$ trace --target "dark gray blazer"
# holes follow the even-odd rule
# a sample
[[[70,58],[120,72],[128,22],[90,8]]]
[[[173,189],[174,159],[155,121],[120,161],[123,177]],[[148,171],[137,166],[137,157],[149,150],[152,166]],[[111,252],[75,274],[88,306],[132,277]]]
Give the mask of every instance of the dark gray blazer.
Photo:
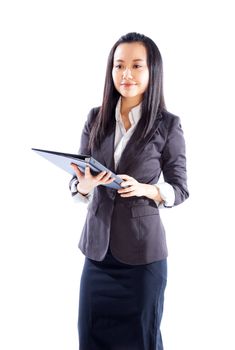
[[[97,261],[103,260],[107,251],[109,244],[113,255],[122,262],[133,265],[150,263],[167,257],[167,248],[164,228],[162,224],[156,203],[146,197],[121,198],[117,191],[104,186],[99,186],[95,188],[92,201],[89,205],[86,219],[79,243],[79,247],[86,256]],[[186,176],[185,144],[179,118],[167,112],[162,112],[156,120],[151,133],[148,138],[141,142],[136,139],[136,133],[133,134],[122,154],[116,173],[132,176],[139,182],[149,184],[156,184],[162,170],[164,176],[164,180],[173,186],[175,193],[175,205],[182,203],[188,196]],[[113,116],[113,124],[103,141],[99,149],[95,150],[91,155],[100,162],[114,172],[114,157],[115,118]],[[90,111],[82,133],[79,154],[90,154],[88,147],[88,142],[92,123],[100,108],[95,108]]]

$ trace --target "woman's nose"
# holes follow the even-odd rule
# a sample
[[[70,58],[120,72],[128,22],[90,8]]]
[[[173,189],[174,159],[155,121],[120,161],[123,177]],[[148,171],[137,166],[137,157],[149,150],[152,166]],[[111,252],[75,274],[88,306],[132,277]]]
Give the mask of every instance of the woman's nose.
[[[131,70],[132,69],[126,68],[123,73],[123,78],[125,78],[132,79],[132,75]]]

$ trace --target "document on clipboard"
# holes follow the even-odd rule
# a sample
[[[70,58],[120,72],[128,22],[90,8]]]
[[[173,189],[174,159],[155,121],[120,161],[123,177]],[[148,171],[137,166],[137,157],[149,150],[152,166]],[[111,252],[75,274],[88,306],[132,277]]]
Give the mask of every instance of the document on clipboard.
[[[103,171],[111,172],[112,177],[115,179],[111,184],[103,185],[112,188],[117,189],[121,188],[120,184],[124,181],[114,173],[107,168],[92,157],[88,155],[75,154],[65,153],[47,150],[32,148],[32,150],[38,154],[62,169],[69,173],[73,176],[76,175],[72,167],[71,168],[71,163],[76,164],[82,172],[85,172],[85,168],[88,164],[91,170],[91,173],[96,174]]]

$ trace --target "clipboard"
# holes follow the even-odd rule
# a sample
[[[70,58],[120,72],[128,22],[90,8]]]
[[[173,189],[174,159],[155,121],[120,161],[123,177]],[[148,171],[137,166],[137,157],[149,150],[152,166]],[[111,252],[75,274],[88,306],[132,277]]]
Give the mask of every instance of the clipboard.
[[[96,174],[102,171],[111,172],[112,177],[115,179],[112,183],[102,186],[105,186],[116,189],[120,189],[121,188],[120,184],[124,181],[113,172],[112,172],[107,168],[92,157],[88,155],[75,154],[65,153],[47,150],[32,148],[32,150],[38,154],[62,169],[69,173],[73,176],[77,176],[74,171],[70,164],[72,163],[76,164],[83,173],[85,172],[85,168],[88,164],[91,170],[91,173],[95,175]]]

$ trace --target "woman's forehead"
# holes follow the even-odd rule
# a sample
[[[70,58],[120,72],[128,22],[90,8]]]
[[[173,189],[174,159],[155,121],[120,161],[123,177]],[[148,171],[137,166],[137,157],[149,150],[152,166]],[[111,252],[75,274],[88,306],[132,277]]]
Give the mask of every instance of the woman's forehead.
[[[138,61],[145,61],[147,58],[147,51],[145,47],[142,43],[136,42],[132,43],[123,43],[119,45],[116,49],[114,53],[114,59],[115,61],[124,62],[127,60]]]

